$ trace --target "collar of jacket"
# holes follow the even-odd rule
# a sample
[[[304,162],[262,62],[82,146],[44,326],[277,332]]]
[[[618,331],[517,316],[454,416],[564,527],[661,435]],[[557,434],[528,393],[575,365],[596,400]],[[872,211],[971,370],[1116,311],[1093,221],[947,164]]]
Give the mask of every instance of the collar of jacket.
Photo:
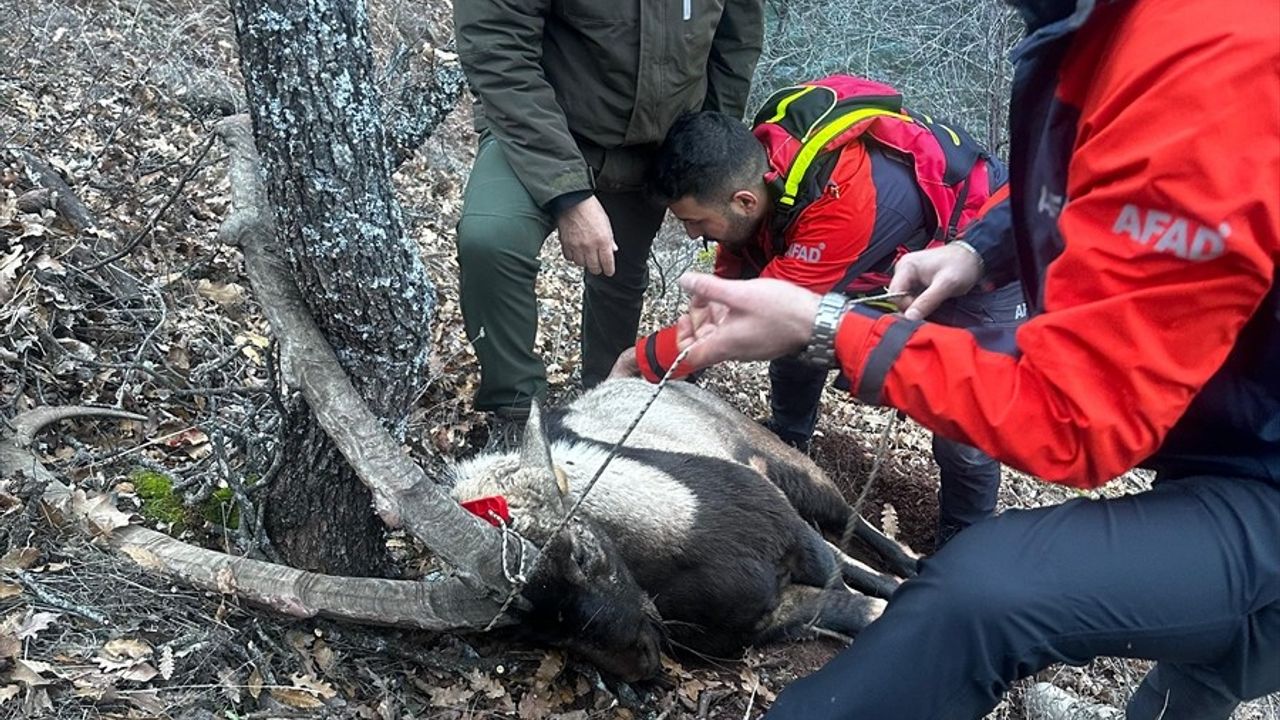
[[[1085,23],[1097,5],[1115,2],[1121,0],[1008,0],[1020,12],[1027,26],[1027,37],[1012,50],[1011,57],[1015,62],[1041,46],[1073,33]]]

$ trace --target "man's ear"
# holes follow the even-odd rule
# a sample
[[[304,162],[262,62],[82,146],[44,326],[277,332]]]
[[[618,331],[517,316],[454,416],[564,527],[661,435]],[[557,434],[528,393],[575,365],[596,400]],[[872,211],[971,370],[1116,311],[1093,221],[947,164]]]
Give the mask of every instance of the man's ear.
[[[758,209],[762,200],[757,193],[751,190],[743,189],[735,192],[731,198],[731,202],[748,215],[753,215]]]

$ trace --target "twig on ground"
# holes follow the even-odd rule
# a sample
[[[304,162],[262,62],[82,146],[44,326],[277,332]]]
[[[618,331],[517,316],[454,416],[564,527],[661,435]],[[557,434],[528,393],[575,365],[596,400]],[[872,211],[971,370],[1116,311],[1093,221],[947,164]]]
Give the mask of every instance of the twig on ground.
[[[111,620],[105,615],[91,608],[76,603],[69,598],[44,587],[34,579],[30,573],[17,570],[14,574],[19,581],[37,600],[45,605],[63,610],[104,626],[112,624]]]

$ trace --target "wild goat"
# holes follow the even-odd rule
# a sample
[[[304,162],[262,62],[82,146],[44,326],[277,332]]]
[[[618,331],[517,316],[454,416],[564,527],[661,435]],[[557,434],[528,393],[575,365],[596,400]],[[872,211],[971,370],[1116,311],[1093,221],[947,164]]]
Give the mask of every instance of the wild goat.
[[[686,382],[667,386],[607,467],[565,530],[552,537],[564,513],[578,500],[616,442],[655,390],[641,379],[606,382],[563,408],[530,416],[520,452],[482,454],[453,467],[454,497],[463,502],[496,495],[506,498],[512,528],[542,548],[538,570],[523,591],[533,609],[521,621],[540,641],[565,645],[626,680],[655,675],[665,646],[705,656],[726,657],[749,645],[801,632],[810,625],[851,636],[877,617],[898,579],[876,572],[843,554],[816,530],[839,539],[849,528],[900,576],[914,575],[915,559],[856,515],[824,473],[810,460],[712,394]]]

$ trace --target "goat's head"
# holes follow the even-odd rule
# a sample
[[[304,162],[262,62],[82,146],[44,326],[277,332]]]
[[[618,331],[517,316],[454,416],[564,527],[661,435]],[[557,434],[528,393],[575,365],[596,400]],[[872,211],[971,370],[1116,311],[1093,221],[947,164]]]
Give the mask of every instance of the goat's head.
[[[664,637],[661,621],[651,598],[639,587],[610,537],[579,512],[560,528],[563,517],[573,506],[566,476],[555,467],[536,404],[531,411],[520,453],[474,461],[460,491],[469,496],[500,494],[508,499],[514,528],[540,548],[539,561],[522,593],[532,606],[525,614],[521,627],[540,642],[564,646],[582,655],[602,669],[629,681],[649,677],[660,671],[660,655]]]

